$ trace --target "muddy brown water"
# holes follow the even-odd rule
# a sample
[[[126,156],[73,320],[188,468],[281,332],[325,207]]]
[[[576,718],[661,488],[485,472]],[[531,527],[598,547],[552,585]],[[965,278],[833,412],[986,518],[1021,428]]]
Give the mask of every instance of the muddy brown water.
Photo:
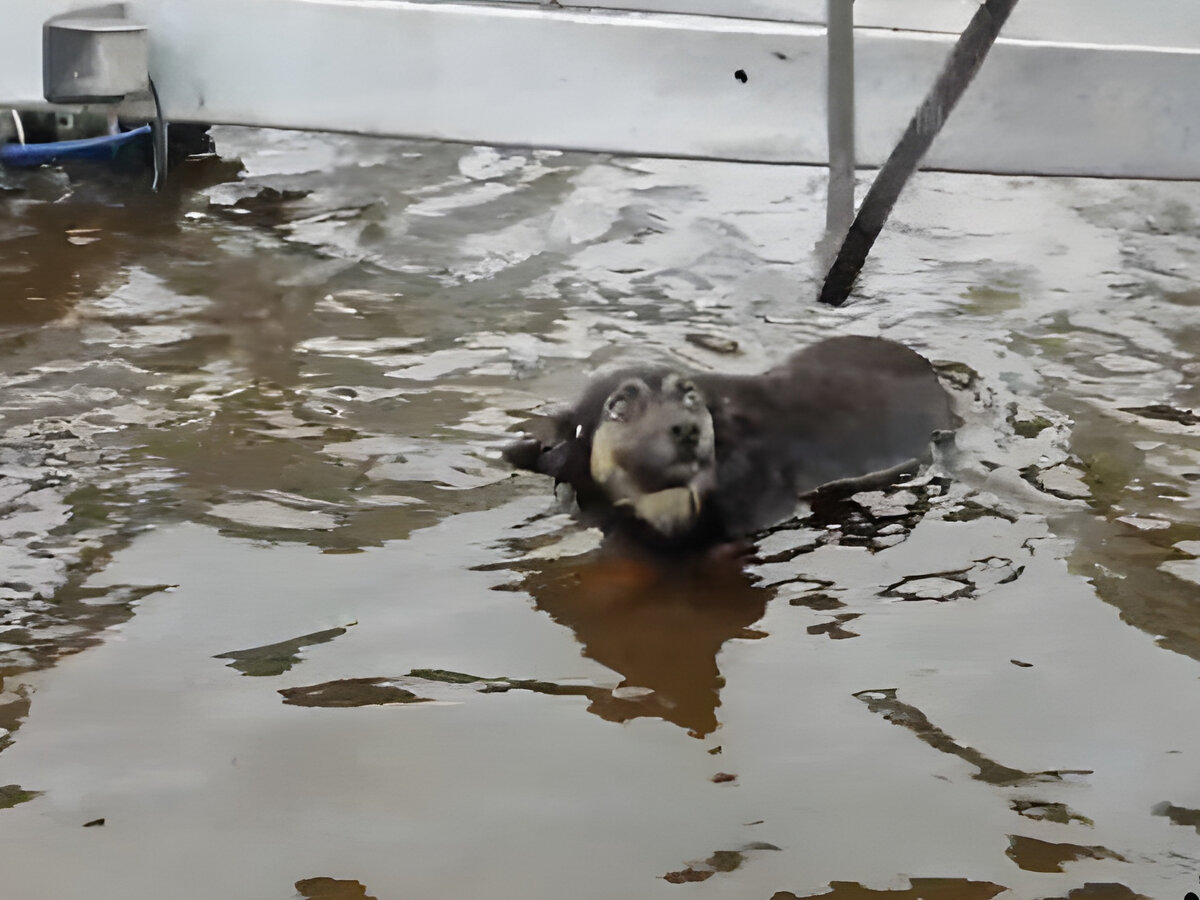
[[[504,897],[1184,897],[1200,873],[1200,438],[1198,430],[1200,186],[921,174],[901,202],[852,303],[837,312],[817,307],[809,255],[823,217],[821,171],[504,150],[217,128],[223,161],[191,161],[161,198],[109,177],[0,172],[0,884],[4,896],[39,898]],[[759,537],[755,561],[671,570],[603,555],[536,476],[510,474],[495,457],[508,429],[545,403],[565,399],[598,367],[638,358],[749,373],[824,335],[882,333],[938,360],[966,420],[953,451],[910,484],[816,511]]]

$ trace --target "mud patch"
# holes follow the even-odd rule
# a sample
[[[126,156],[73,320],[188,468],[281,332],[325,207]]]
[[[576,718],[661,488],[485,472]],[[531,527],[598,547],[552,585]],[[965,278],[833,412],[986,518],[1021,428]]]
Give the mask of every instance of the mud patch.
[[[1009,846],[1005,854],[1021,868],[1028,871],[1047,873],[1062,873],[1066,863],[1082,859],[1127,861],[1122,855],[1103,847],[1078,845],[1069,843],[1053,843],[1018,835],[1009,835]]]
[[[233,660],[228,666],[250,676],[272,676],[281,674],[289,670],[300,661],[299,653],[305,647],[326,643],[347,632],[347,627],[339,627],[305,635],[289,640],[259,647],[217,654],[212,658]]]
[[[978,770],[973,778],[999,786],[1004,786],[1062,780],[1064,776],[1091,774],[1091,770],[1053,770],[1038,772],[1028,772],[1001,765],[988,758],[978,750],[958,743],[934,724],[917,708],[898,700],[895,689],[859,691],[852,695],[867,704],[870,711],[882,714],[887,721],[910,730],[921,740],[938,751],[958,757]]]
[[[309,686],[282,689],[278,691],[284,698],[283,703],[290,705],[313,707],[342,708],[378,705],[407,704],[429,702],[429,698],[422,698],[412,692],[397,686],[387,678],[356,678],[331,681]]]

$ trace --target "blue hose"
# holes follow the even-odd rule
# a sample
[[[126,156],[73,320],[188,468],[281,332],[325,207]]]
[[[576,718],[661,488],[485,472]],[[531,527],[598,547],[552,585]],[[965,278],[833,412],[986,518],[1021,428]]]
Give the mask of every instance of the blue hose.
[[[86,139],[34,144],[18,144],[12,143],[0,145],[0,163],[15,167],[32,167],[68,159],[112,160],[123,146],[151,133],[151,125],[145,125],[123,133]]]

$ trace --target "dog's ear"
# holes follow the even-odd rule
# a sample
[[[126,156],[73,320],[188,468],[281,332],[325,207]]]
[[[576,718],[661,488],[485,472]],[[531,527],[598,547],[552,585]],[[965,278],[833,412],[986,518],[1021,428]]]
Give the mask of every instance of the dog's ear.
[[[515,468],[531,471],[540,471],[538,467],[539,460],[546,449],[541,440],[536,437],[528,436],[523,437],[507,445],[501,449],[502,458],[509,464]]]
[[[563,441],[550,448],[544,448],[537,460],[534,470],[553,477],[558,481],[573,481],[571,468],[578,449],[575,441]]]
[[[559,442],[549,447],[536,437],[526,436],[502,448],[501,455],[512,467],[551,476],[560,481],[572,481],[579,450],[576,441],[570,440]]]

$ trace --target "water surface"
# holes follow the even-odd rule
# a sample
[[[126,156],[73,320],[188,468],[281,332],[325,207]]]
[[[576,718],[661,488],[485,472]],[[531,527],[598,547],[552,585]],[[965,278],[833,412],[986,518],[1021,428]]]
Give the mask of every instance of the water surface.
[[[1200,806],[1200,573],[1197,290],[1198,190],[1191,185],[921,174],[904,197],[849,306],[819,309],[809,256],[823,218],[821,171],[518,151],[218,128],[224,162],[190,162],[161,198],[114,179],[44,170],[0,179],[0,787],[0,882],[11,895],[43,898],[426,897],[1180,897],[1197,883]],[[510,474],[495,457],[508,429],[547,403],[568,399],[594,369],[635,358],[754,373],[823,335],[882,333],[940,362],[966,420],[953,454],[902,489],[861,495],[761,536],[756,561],[674,571],[604,556],[536,476]]]

